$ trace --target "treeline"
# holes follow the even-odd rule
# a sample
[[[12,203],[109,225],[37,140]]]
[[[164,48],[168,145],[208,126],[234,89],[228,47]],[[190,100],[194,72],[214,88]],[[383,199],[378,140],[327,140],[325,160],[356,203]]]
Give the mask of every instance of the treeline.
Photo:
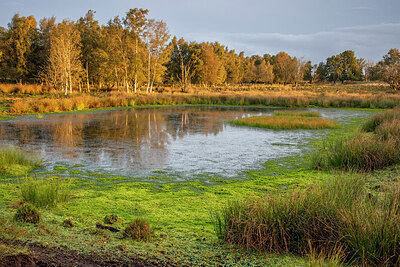
[[[74,22],[68,19],[56,24],[56,17],[43,18],[38,23],[33,16],[26,17],[15,14],[7,28],[0,28],[0,78],[3,83],[39,83],[51,86],[67,94],[74,88],[87,91],[103,88],[136,92],[140,90],[152,91],[155,85],[177,85],[184,91],[192,84],[211,86],[218,84],[267,83],[295,84],[300,83],[349,81],[374,80],[386,80],[395,89],[399,89],[400,63],[400,53],[398,49],[391,49],[381,62],[373,64],[355,56],[354,52],[349,50],[329,58],[324,62],[313,66],[311,62],[291,56],[284,52],[273,55],[269,55],[245,57],[243,52],[238,53],[217,42],[213,43],[188,42],[183,39],[171,38],[165,22],[148,18],[148,10],[135,8],[128,11],[124,17],[116,16],[105,25],[101,25],[94,17],[95,12],[91,10],[83,17]]]

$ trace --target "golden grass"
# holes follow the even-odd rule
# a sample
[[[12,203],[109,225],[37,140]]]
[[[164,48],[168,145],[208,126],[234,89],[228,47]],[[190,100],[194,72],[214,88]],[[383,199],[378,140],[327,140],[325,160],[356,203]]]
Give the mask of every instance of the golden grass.
[[[234,125],[238,125],[254,127],[273,129],[329,129],[338,127],[338,123],[328,119],[322,118],[312,117],[290,116],[254,116],[256,117],[251,117],[239,119],[232,122]]]
[[[193,105],[225,105],[248,106],[270,106],[299,108],[310,107],[356,108],[392,108],[400,104],[400,94],[394,94],[388,91],[380,85],[354,85],[330,86],[322,85],[298,87],[275,85],[274,86],[244,87],[227,87],[199,88],[193,87],[186,92],[182,92],[177,88],[165,87],[152,94],[141,92],[129,94],[122,92],[83,94],[74,94],[67,96],[48,94],[41,96],[29,97],[13,95],[10,107],[6,109],[10,113],[39,113],[82,110],[94,108],[125,107],[152,105],[180,105],[184,104]]]
[[[321,117],[321,115],[319,112],[315,111],[307,111],[289,110],[279,110],[281,111],[276,111],[272,114],[275,116],[290,116],[307,117]]]

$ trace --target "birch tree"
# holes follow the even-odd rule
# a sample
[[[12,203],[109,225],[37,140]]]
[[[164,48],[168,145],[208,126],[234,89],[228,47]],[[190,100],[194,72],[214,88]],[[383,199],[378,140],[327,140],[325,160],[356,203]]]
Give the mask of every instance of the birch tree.
[[[48,78],[55,87],[63,87],[65,94],[72,93],[73,84],[78,82],[80,79],[81,70],[80,59],[81,52],[80,51],[80,36],[79,32],[75,27],[74,23],[68,20],[65,20],[58,24],[52,31],[50,35],[50,53],[48,71]]]

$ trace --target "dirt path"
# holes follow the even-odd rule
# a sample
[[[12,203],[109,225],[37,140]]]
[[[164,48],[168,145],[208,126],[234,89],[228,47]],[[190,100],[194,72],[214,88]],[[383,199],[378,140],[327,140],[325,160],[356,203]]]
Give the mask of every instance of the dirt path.
[[[124,258],[114,258],[109,255],[101,255],[93,253],[87,254],[82,254],[78,252],[62,246],[60,247],[55,247],[51,248],[42,246],[38,244],[31,244],[19,241],[13,240],[0,239],[0,244],[13,247],[25,248],[28,252],[27,254],[23,253],[6,256],[0,259],[0,267],[5,267],[22,266],[26,267],[41,266],[45,267],[46,266],[168,266],[157,262],[146,261],[142,259],[130,257]]]

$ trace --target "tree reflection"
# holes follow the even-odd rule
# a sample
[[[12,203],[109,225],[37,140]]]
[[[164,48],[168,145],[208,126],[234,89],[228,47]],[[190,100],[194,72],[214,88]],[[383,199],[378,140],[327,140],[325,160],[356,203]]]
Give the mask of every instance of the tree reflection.
[[[16,145],[29,147],[33,150],[42,151],[43,156],[61,159],[78,159],[81,163],[94,162],[98,167],[109,166],[113,168],[127,168],[132,169],[143,167],[163,168],[168,159],[168,145],[170,141],[190,135],[197,134],[206,135],[211,134],[216,135],[223,131],[223,121],[233,119],[243,113],[239,110],[222,112],[218,109],[196,108],[174,108],[151,109],[130,109],[114,111],[67,115],[53,115],[47,116],[43,119],[26,119],[8,122],[0,124],[1,140],[15,140]]]

